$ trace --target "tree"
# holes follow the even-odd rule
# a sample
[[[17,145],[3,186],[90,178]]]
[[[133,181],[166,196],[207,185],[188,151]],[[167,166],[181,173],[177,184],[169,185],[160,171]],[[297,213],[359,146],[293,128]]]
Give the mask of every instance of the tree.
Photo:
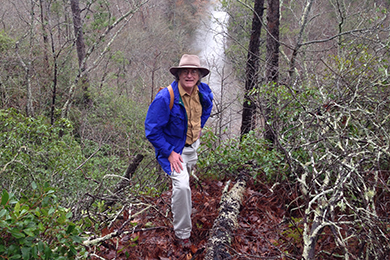
[[[99,36],[89,48],[85,54],[85,57],[84,55],[82,46],[80,46],[80,50],[78,54],[80,59],[80,57],[84,56],[81,62],[81,67],[82,69],[89,58],[95,51],[99,45],[105,40],[107,35],[112,32],[113,34],[109,41],[105,45],[102,49],[100,53],[98,53],[96,58],[89,67],[79,71],[77,75],[74,79],[72,84],[69,89],[68,99],[66,101],[62,109],[61,117],[66,118],[68,115],[71,104],[73,100],[75,91],[80,80],[84,80],[84,77],[96,66],[100,63],[104,56],[108,51],[110,47],[119,34],[125,27],[129,22],[130,18],[134,17],[134,14],[138,12],[140,8],[148,2],[148,0],[145,0],[138,3],[134,3],[134,6],[130,6],[128,10],[123,13],[121,11],[121,15],[116,21],[109,20],[104,22],[108,24],[104,29],[104,32],[99,35]],[[81,26],[78,23],[77,27]]]
[[[384,170],[383,160],[388,157],[389,138],[387,134],[389,123],[388,116],[381,112],[390,104],[382,99],[386,88],[382,83],[387,76],[383,72],[384,60],[380,41],[370,41],[364,36],[373,35],[378,39],[382,39],[380,28],[387,25],[387,17],[378,13],[366,11],[372,2],[366,2],[367,6],[350,5],[350,11],[340,8],[344,1],[332,2],[336,8],[334,13],[342,13],[342,22],[338,21],[331,35],[313,34],[313,29],[320,25],[315,23],[317,15],[312,14],[312,10],[321,10],[314,2],[309,0],[304,3],[297,36],[288,63],[288,75],[285,86],[280,86],[277,92],[284,100],[278,100],[283,106],[283,111],[294,111],[285,119],[279,140],[298,182],[302,195],[303,250],[302,255],[303,259],[317,259],[322,255],[330,256],[334,253],[317,250],[324,231],[329,232],[336,243],[335,251],[346,259],[353,257],[383,259],[389,253],[389,244],[384,225],[378,212],[378,205],[375,201]],[[311,52],[316,53],[312,57],[316,63],[309,66],[307,59]],[[377,17],[366,23],[366,17]],[[353,252],[351,244],[358,248],[357,252]],[[329,48],[325,53],[324,44]],[[345,26],[340,25],[345,22]]]
[[[279,34],[280,16],[279,11],[280,7],[279,0],[268,0],[267,11],[267,28],[266,61],[266,75],[267,83],[273,88],[278,88],[279,68]],[[269,98],[262,98],[263,102],[261,106],[262,115],[264,118],[265,124],[264,122],[265,130],[264,137],[268,140],[273,144],[276,142],[276,132],[277,131],[273,130],[271,118],[272,114],[272,108],[276,102],[277,97],[271,94]]]
[[[24,61],[22,57],[20,56],[19,51],[19,42],[16,42],[16,48],[15,48],[17,56],[25,72],[25,77],[27,97],[27,102],[26,109],[27,115],[33,117],[34,115],[32,88],[31,80],[32,74],[31,74],[33,59],[32,51],[34,43],[34,25],[35,27],[34,19],[35,21],[34,13],[35,5],[34,1],[31,1],[30,9],[31,7],[30,16],[30,20],[28,25],[30,38],[29,41],[29,54],[26,58],[27,61]]]
[[[246,134],[255,127],[254,120],[254,116],[256,112],[256,103],[254,98],[253,91],[257,88],[259,73],[258,75],[259,67],[259,55],[260,39],[262,24],[262,19],[264,8],[264,0],[256,0],[255,3],[253,12],[252,27],[247,57],[246,68],[245,77],[246,75],[245,87],[245,91],[243,107],[241,129],[241,136]]]
[[[389,157],[389,144],[388,131],[390,126],[389,117],[382,111],[388,111],[387,48],[388,35],[380,28],[387,28],[389,24],[387,13],[388,3],[373,1],[358,2],[350,1],[320,1],[304,0],[302,1],[284,1],[281,8],[279,50],[281,57],[278,68],[277,88],[272,84],[265,84],[255,92],[266,101],[271,97],[277,97],[276,103],[267,103],[272,109],[272,129],[276,134],[279,149],[284,152],[284,162],[289,165],[291,174],[285,177],[292,183],[296,182],[300,189],[300,204],[295,208],[290,209],[292,215],[302,217],[290,219],[292,224],[297,226],[296,233],[302,235],[303,250],[301,254],[304,259],[319,259],[341,254],[345,259],[358,258],[369,258],[382,259],[389,253],[389,244],[386,232],[386,214],[381,210],[384,196],[388,196],[387,182],[389,165],[385,162]],[[334,252],[325,252],[320,246],[327,233],[335,244]],[[244,22],[230,30],[232,40],[237,38],[234,29],[245,28]],[[270,64],[270,52],[266,57],[264,65]],[[272,73],[266,73],[266,79],[271,83]],[[238,60],[237,56],[231,56],[232,61]],[[269,2],[268,8],[271,9],[274,2]],[[271,14],[273,10],[267,10],[267,14]],[[254,129],[260,132],[264,129]]]
[[[76,39],[76,46],[79,65],[79,69],[82,75],[80,84],[83,91],[83,102],[85,107],[89,106],[91,101],[89,90],[89,84],[88,73],[85,72],[87,66],[85,58],[86,58],[86,51],[83,30],[83,25],[81,17],[81,11],[79,5],[79,0],[70,0],[73,17],[74,32]]]
[[[279,39],[280,15],[279,11],[280,9],[280,5],[279,0],[268,0],[267,11],[267,46],[266,44],[267,52],[266,63],[267,67],[266,76],[268,82],[278,83],[279,73],[279,45],[280,47]]]

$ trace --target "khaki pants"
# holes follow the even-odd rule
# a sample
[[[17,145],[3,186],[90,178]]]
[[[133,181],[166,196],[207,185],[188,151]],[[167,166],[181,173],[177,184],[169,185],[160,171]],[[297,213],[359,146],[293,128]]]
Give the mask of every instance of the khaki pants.
[[[196,164],[198,158],[197,155],[197,149],[200,143],[199,139],[190,147],[184,147],[182,154],[183,162],[183,170],[178,173],[173,171],[170,176],[172,180],[172,197],[171,208],[173,215],[173,225],[176,236],[181,239],[185,239],[190,237],[192,228],[191,217],[192,208],[191,191],[189,181],[189,176],[191,172],[192,167]]]

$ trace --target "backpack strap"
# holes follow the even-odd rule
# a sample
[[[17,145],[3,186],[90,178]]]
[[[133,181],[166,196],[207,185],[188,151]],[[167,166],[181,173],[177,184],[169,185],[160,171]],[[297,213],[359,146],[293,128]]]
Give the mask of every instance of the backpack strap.
[[[167,87],[170,94],[170,102],[169,106],[170,110],[172,109],[174,102],[174,93],[173,89],[171,85],[170,85]],[[166,87],[160,87],[158,91],[158,92],[165,88]]]
[[[170,110],[172,109],[174,102],[174,94],[173,89],[171,85],[170,85],[166,88],[168,88],[170,95],[170,105],[169,103]]]

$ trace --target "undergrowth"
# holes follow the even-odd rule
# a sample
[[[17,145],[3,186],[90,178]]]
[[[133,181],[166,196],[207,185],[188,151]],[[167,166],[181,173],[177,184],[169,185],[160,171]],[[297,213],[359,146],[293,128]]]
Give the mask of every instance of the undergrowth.
[[[283,154],[275,149],[268,149],[269,145],[265,139],[257,137],[255,132],[253,131],[248,134],[240,141],[239,137],[232,138],[224,141],[217,145],[217,136],[206,129],[202,138],[202,145],[199,151],[198,169],[200,173],[208,177],[220,179],[225,177],[225,175],[233,176],[237,174],[239,170],[244,168],[251,176],[255,178],[260,176],[270,182],[285,181],[288,176],[289,169],[284,159]]]
[[[1,235],[0,244],[0,258],[5,259],[74,259],[79,258],[85,254],[85,248],[81,245],[82,239],[80,236],[81,231],[80,227],[71,221],[72,216],[72,212],[67,209],[60,206],[58,198],[54,189],[47,184],[39,188],[35,183],[31,184],[33,192],[28,196],[23,195],[19,200],[13,194],[3,190],[1,198],[0,215],[0,231]]]

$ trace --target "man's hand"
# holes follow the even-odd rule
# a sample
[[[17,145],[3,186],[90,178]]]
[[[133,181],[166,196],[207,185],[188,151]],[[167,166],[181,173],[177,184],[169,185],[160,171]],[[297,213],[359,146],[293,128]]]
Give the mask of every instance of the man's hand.
[[[169,157],[168,158],[169,161],[171,166],[171,171],[173,171],[173,170],[178,173],[182,171],[183,170],[183,166],[182,165],[183,159],[181,155],[173,151],[172,151]]]

